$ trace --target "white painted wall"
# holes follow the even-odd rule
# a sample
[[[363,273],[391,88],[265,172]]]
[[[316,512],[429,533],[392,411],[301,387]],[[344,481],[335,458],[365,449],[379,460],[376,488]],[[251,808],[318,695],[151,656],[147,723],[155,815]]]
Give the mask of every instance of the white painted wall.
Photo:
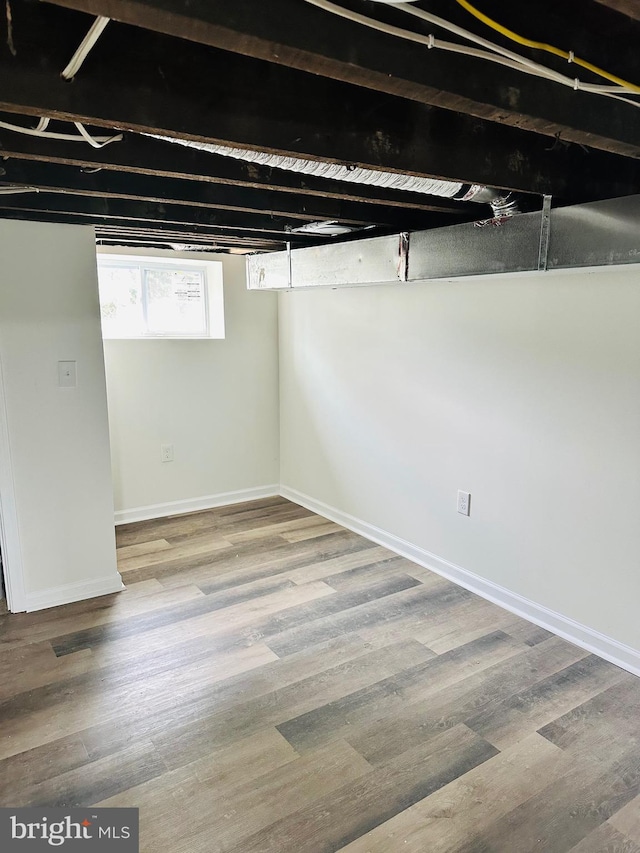
[[[396,535],[444,559],[640,651],[640,523],[640,270],[630,269],[492,278],[398,286],[282,293],[280,297],[281,480],[284,485]],[[472,515],[468,519],[456,513],[456,490],[472,492]]]
[[[15,511],[19,536],[27,609],[34,609],[118,590],[121,585],[116,565],[105,383],[97,288],[94,229],[90,228],[3,220],[0,224],[0,359],[3,374],[5,421],[8,435],[4,435],[0,489],[4,509]],[[57,361],[76,360],[78,381],[75,388],[58,388]]]
[[[181,511],[277,491],[279,479],[279,426],[277,331],[277,295],[272,293],[249,293],[246,289],[245,260],[242,256],[222,255],[212,258],[223,262],[226,338],[222,340],[108,340],[104,342],[108,393],[116,516],[120,522]],[[161,463],[160,446],[174,444],[174,462]],[[154,256],[183,257],[203,261],[202,254],[153,252]]]

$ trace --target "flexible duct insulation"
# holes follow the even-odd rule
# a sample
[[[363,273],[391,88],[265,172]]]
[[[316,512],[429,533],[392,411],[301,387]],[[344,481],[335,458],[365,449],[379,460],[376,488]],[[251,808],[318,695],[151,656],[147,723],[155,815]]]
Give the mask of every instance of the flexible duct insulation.
[[[248,162],[289,171],[352,183],[373,185],[381,187],[442,197],[452,198],[460,193],[465,185],[460,183],[412,176],[357,167],[270,154],[183,139],[147,134],[158,140],[169,142]]]

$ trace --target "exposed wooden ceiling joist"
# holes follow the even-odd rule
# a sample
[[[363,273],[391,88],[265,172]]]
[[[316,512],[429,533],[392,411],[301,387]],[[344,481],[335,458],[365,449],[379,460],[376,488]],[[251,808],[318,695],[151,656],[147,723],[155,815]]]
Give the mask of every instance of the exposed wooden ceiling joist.
[[[225,251],[232,248],[244,249],[250,251],[276,251],[283,250],[287,244],[280,241],[256,237],[239,236],[232,233],[220,233],[213,236],[185,228],[173,229],[166,227],[142,227],[140,223],[123,221],[116,223],[109,222],[105,223],[98,222],[88,223],[86,218],[78,215],[50,212],[44,213],[39,211],[17,210],[0,207],[0,219],[15,219],[23,221],[78,225],[92,224],[95,230],[97,241],[115,245],[155,245],[159,247],[172,248],[196,247],[203,251]]]
[[[640,186],[637,170],[613,155],[550,142],[548,137],[403,99],[194,44],[186,52],[175,48],[184,42],[161,35],[118,25],[107,31],[72,84],[60,79],[62,47],[51,39],[51,19],[42,10],[65,11],[41,4],[31,5],[24,28],[16,27],[17,58],[4,51],[0,58],[0,110],[31,115],[43,115],[144,132],[154,132],[243,147],[470,182],[490,184],[530,192],[548,192],[571,199],[611,197],[637,191]]]
[[[210,227],[197,224],[147,217],[134,210],[132,218],[126,218],[127,209],[114,210],[113,206],[106,208],[98,204],[64,205],[52,211],[35,196],[30,202],[17,202],[17,196],[4,196],[0,194],[0,217],[33,221],[92,225],[99,229],[126,234],[155,232],[161,234],[175,242],[187,243],[196,241],[205,244],[218,246],[231,242],[238,245],[249,243],[268,244],[282,249],[289,241],[293,247],[307,246],[312,241],[295,234],[290,237],[277,232],[254,231],[248,228]]]
[[[182,232],[172,232],[167,229],[144,229],[139,227],[131,228],[125,226],[96,224],[95,229],[97,241],[101,243],[106,242],[118,245],[132,242],[136,243],[153,241],[156,245],[162,244],[169,245],[175,249],[188,249],[192,247],[205,251],[218,250],[222,248],[243,248],[249,251],[260,251],[281,250],[285,249],[285,244],[258,238],[236,237],[232,235],[218,235],[214,238],[196,233]],[[61,217],[58,222],[66,222]],[[80,221],[76,218],[74,224]]]
[[[599,3],[627,16],[636,20],[640,21],[640,0],[595,0]]]
[[[280,193],[263,188],[259,189],[132,174],[115,171],[84,172],[76,167],[31,161],[9,159],[3,161],[0,167],[0,184],[30,186],[45,190],[64,190],[71,194],[100,198],[117,198],[158,203],[162,205],[177,205],[238,213],[259,213],[280,218],[294,227],[309,222],[321,220],[334,220],[346,224],[360,226],[374,224],[403,228],[417,229],[482,218],[483,210],[476,205],[464,205],[448,214],[411,210],[311,196],[297,196],[290,193]]]
[[[85,169],[100,169],[157,177],[266,190],[306,197],[359,202],[368,205],[427,211],[461,213],[472,212],[469,205],[447,199],[361,184],[352,184],[249,163],[129,133],[122,142],[98,149],[82,144],[25,136],[0,129],[0,158],[6,158],[73,166]]]
[[[0,194],[0,208],[45,213],[57,212],[86,217],[87,222],[114,220],[137,221],[143,228],[146,223],[163,224],[173,228],[185,226],[214,236],[219,233],[232,233],[239,236],[262,237],[283,242],[288,241],[299,245],[326,241],[326,237],[310,234],[290,233],[290,223],[282,218],[263,213],[251,212],[220,211],[191,207],[187,209],[174,202],[160,203],[151,201],[77,195],[70,195],[63,192],[26,192],[14,194]],[[375,228],[369,233],[374,234],[382,230],[391,232],[394,228]]]
[[[475,58],[433,50],[335,16],[300,0],[269,0],[266,14],[264,0],[192,0],[187,4],[177,4],[172,0],[45,0],[60,6],[107,17],[140,27],[294,68],[435,106],[629,156],[640,157],[640,110],[623,103],[591,95]],[[591,7],[594,46],[603,45],[602,29]],[[608,4],[636,9],[638,0],[607,0]],[[355,3],[355,8],[372,16],[381,11],[366,3]],[[402,23],[408,29],[420,29],[420,23],[405,17]],[[640,31],[629,34],[629,42],[636,45]],[[530,9],[523,10],[525,22]]]
[[[82,121],[94,135],[104,128],[124,130],[124,140],[97,151],[86,144],[28,137],[0,128],[0,185],[38,186],[42,193],[0,196],[0,217],[95,225],[100,241],[141,245],[198,245],[204,250],[267,250],[314,244],[331,238],[291,233],[291,229],[316,219],[376,227],[345,238],[433,227],[491,216],[490,207],[298,174],[191,149],[139,134],[156,134],[292,156],[535,193],[550,193],[560,202],[589,201],[640,192],[640,112],[633,107],[567,89],[472,58],[442,53],[337,18],[301,0],[223,0],[180,3],[168,0],[11,0],[13,38],[0,40],[0,118],[33,127],[35,115],[53,118],[50,130],[74,130],[55,121]],[[504,4],[502,0],[477,0],[482,9],[519,32],[569,48],[629,80],[637,75],[638,0],[537,0],[535,20],[525,4]],[[59,76],[87,31],[92,19],[84,12],[113,18],[71,83]],[[431,29],[389,6],[364,0],[335,0],[343,6],[427,33]],[[420,0],[417,5],[476,30],[484,28],[452,0]],[[566,62],[546,56],[550,65],[567,73]],[[503,37],[482,31],[498,42]]]

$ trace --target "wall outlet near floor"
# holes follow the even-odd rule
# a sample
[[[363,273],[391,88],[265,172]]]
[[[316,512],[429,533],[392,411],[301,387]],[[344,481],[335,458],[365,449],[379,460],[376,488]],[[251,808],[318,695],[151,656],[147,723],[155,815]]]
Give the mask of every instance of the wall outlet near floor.
[[[457,512],[463,515],[468,516],[470,515],[470,507],[471,495],[470,493],[459,490],[457,494]]]
[[[172,462],[174,459],[174,448],[172,444],[162,444],[161,447],[161,460],[163,463],[168,462]]]

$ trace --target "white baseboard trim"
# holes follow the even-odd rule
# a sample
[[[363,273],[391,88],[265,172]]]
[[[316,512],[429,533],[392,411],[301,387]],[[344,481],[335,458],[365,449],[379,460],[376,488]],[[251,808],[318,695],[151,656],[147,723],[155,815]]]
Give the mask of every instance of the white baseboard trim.
[[[475,574],[397,536],[328,505],[292,488],[282,485],[279,492],[282,496],[361,535],[473,592],[503,608],[636,675],[640,676],[640,651],[621,643],[616,640]]]
[[[120,574],[116,572],[108,576],[91,581],[64,585],[52,588],[35,593],[26,593],[26,612],[31,612],[110,594],[120,592],[124,587]]]
[[[195,498],[134,508],[115,512],[115,524],[118,525],[131,523],[210,509],[217,507],[277,496],[281,493],[278,484],[268,485]]]

